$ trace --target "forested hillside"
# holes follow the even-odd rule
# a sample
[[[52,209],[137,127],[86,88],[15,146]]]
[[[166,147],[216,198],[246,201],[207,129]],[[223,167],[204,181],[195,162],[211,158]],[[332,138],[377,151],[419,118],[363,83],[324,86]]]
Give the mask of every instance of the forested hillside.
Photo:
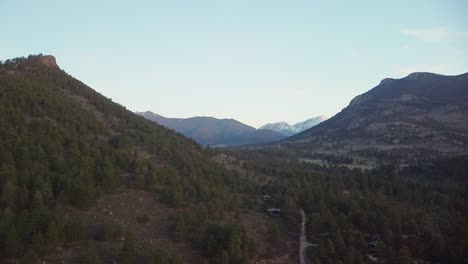
[[[263,192],[276,197],[276,206],[284,209],[285,216],[289,216],[300,209],[304,209],[308,218],[307,229],[309,240],[318,246],[309,248],[310,263],[393,263],[397,264],[412,263],[465,263],[468,257],[468,220],[467,216],[468,208],[468,156],[445,159],[441,159],[402,168],[384,165],[371,170],[362,171],[358,169],[351,170],[345,167],[333,166],[320,166],[274,155],[267,151],[245,151],[235,154],[247,160],[244,167],[259,174],[271,175],[275,180],[262,187]],[[286,223],[291,222],[290,217],[283,217]]]
[[[64,216],[70,207],[85,210],[93,206],[99,197],[123,187],[130,187],[157,193],[163,202],[174,207],[197,207],[203,214],[195,221],[199,226],[218,212],[235,207],[237,196],[233,192],[253,188],[251,184],[211,161],[210,153],[192,140],[138,116],[98,93],[66,73],[56,65],[54,57],[38,55],[3,61],[0,66],[0,259],[23,257],[26,264],[53,252],[55,247],[66,242],[85,239],[77,233],[76,223],[70,223]],[[122,260],[136,253],[124,246]],[[235,259],[242,259],[253,254],[250,250],[246,256],[236,252]]]

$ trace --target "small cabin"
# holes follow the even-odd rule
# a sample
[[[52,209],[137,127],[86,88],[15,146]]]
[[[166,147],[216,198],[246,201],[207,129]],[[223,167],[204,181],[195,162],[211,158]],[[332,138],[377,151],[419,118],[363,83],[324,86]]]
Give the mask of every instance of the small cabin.
[[[268,208],[267,210],[266,208],[266,213],[271,216],[277,216],[281,215],[281,209],[279,208]]]

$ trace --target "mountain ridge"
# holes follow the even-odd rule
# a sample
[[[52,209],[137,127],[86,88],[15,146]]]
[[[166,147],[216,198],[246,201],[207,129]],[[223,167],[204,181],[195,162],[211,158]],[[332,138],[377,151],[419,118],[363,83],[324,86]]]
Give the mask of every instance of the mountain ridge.
[[[206,116],[198,116],[187,118],[168,118],[150,111],[146,111],[144,112],[137,112],[135,113],[166,127],[174,130],[188,137],[192,138],[203,145],[220,146],[236,146],[254,144],[261,144],[271,142],[278,141],[284,138],[284,136],[276,132],[262,129],[258,130],[237,120],[226,118],[222,119]]]
[[[347,148],[358,151],[372,148],[381,149],[390,148],[410,151],[419,148],[425,149],[427,151],[420,150],[422,155],[435,156],[453,153],[465,153],[468,141],[468,73],[451,76],[423,72],[421,73],[413,73],[401,79],[384,79],[378,85],[366,92],[353,98],[347,107],[331,118],[318,125],[285,140],[286,145],[305,145],[312,149],[322,149],[326,148],[338,150]]]

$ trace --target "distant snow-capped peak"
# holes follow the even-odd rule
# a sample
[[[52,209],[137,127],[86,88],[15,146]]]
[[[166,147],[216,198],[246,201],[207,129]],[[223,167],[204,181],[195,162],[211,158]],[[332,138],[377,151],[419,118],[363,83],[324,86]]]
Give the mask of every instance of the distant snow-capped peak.
[[[289,130],[293,128],[287,123],[285,122],[277,122],[275,123],[270,123],[263,126],[258,129],[268,129],[273,130],[279,132],[277,131],[284,130]]]
[[[328,119],[326,116],[322,115],[320,116],[314,117],[306,120],[302,122],[297,123],[292,126],[293,130],[297,133],[301,132],[310,128]]]
[[[289,136],[299,133],[312,127],[328,119],[329,118],[323,115],[322,115],[320,116],[314,117],[306,120],[302,122],[297,123],[293,125],[289,125],[288,123],[284,122],[270,123],[263,126],[258,129],[267,129],[275,131],[284,135]]]

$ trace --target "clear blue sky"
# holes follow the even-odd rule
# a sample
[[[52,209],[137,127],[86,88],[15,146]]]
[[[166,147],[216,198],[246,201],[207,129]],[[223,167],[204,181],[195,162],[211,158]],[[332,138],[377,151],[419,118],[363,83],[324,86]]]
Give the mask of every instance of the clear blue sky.
[[[0,11],[3,23],[0,29],[0,60],[39,53],[55,55],[60,67],[108,97],[134,111],[150,110],[169,117],[184,117],[203,115],[235,119],[257,127],[267,122],[282,121],[293,123],[317,115],[334,115],[347,105],[353,97],[370,89],[387,77],[400,78],[414,71],[430,71],[445,74],[459,74],[468,71],[468,1],[256,1],[252,0],[221,1],[98,1],[0,0]]]

